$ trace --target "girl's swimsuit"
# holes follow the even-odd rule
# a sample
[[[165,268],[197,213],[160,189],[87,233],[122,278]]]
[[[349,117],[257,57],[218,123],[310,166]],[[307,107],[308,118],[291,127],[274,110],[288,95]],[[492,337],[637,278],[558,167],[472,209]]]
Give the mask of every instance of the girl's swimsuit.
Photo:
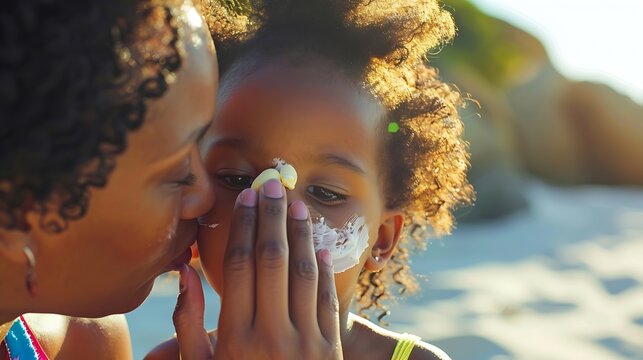
[[[5,360],[48,360],[47,356],[38,342],[22,315],[13,324],[5,338],[0,344],[0,359]]]
[[[420,340],[417,336],[405,333],[404,333],[401,338],[398,342],[391,358],[391,360],[408,360],[412,351],[415,346],[416,342]]]

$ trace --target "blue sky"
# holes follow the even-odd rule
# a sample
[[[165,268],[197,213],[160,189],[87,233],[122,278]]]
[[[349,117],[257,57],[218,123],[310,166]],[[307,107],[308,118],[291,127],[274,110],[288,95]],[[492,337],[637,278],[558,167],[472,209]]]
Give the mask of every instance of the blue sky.
[[[605,83],[643,104],[643,0],[471,0],[486,13],[504,20],[533,34],[543,42],[555,66],[565,75],[573,79],[595,81]]]

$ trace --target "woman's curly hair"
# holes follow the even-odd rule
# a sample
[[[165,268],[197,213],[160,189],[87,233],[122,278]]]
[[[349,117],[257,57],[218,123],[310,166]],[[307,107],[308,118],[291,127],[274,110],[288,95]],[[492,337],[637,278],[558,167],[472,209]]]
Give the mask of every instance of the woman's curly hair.
[[[329,60],[374,96],[387,111],[381,127],[384,180],[383,186],[387,207],[405,210],[405,233],[389,264],[383,271],[375,273],[362,272],[355,292],[364,317],[371,309],[386,313],[382,300],[393,297],[390,285],[397,286],[400,293],[418,289],[408,265],[410,250],[425,246],[428,236],[448,233],[453,225],[452,209],[459,204],[472,201],[474,194],[466,176],[469,163],[468,144],[461,138],[463,127],[457,111],[464,103],[458,91],[439,80],[437,71],[427,65],[427,56],[430,50],[452,39],[456,31],[451,15],[435,0],[236,0],[226,10],[216,1],[206,2],[205,11],[218,51],[220,70],[224,79],[227,71],[234,71],[234,65],[247,59],[253,60],[304,53]]]
[[[145,100],[163,96],[174,71],[178,70],[181,64],[178,30],[172,8],[149,1],[120,0],[104,1],[70,0],[23,0],[7,2],[0,7],[0,228],[27,231],[26,213],[40,212],[40,226],[51,232],[63,231],[71,220],[80,218],[87,212],[90,187],[104,187],[115,164],[115,157],[126,149],[128,131],[138,129],[144,120],[146,109]],[[145,46],[153,45],[157,49],[161,48],[155,55],[145,50]]]

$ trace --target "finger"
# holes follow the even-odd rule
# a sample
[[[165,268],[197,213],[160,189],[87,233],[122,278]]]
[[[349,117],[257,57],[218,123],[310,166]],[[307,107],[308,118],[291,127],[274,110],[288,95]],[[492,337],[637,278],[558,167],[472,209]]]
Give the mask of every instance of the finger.
[[[322,334],[327,341],[332,344],[338,343],[340,338],[339,321],[339,305],[336,291],[334,274],[331,255],[329,251],[324,249],[317,253],[317,260],[319,271],[318,293],[317,304],[317,317],[320,330]]]
[[[317,301],[317,290],[318,272],[313,245],[311,222],[308,210],[302,201],[295,201],[289,206],[288,217],[289,269],[289,291],[290,317],[295,327],[306,334],[310,334],[314,331],[318,333],[316,305]]]
[[[180,269],[179,276],[180,291],[175,309],[173,315],[173,321],[177,336],[177,340],[182,359],[186,360],[197,359],[213,359],[213,349],[208,334],[204,327],[204,315],[205,301],[200,279],[195,270],[186,264]]]
[[[257,301],[257,324],[273,329],[290,323],[288,311],[288,251],[286,221],[286,211],[287,207],[284,187],[279,180],[269,180],[263,185],[259,199],[258,212],[258,223],[256,251]]]
[[[239,195],[233,212],[228,242],[223,261],[223,290],[221,296],[221,308],[219,324],[219,328],[229,332],[235,329],[247,329],[252,325],[255,314],[255,258],[254,254],[257,220],[257,193],[251,189],[245,189]]]

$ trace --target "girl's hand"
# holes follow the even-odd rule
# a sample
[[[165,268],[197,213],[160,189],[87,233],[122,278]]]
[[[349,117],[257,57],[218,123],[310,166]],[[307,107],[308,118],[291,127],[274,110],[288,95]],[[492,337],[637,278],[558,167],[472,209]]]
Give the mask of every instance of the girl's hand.
[[[314,255],[311,223],[306,206],[301,201],[294,201],[288,209],[284,187],[279,181],[272,180],[264,184],[259,194],[248,188],[239,195],[234,211],[229,240],[224,261],[224,284],[217,343],[214,349],[203,327],[204,300],[200,282],[195,272],[187,267],[181,271],[182,291],[173,316],[182,359],[217,359],[342,359],[339,326],[338,304],[329,252]]]

